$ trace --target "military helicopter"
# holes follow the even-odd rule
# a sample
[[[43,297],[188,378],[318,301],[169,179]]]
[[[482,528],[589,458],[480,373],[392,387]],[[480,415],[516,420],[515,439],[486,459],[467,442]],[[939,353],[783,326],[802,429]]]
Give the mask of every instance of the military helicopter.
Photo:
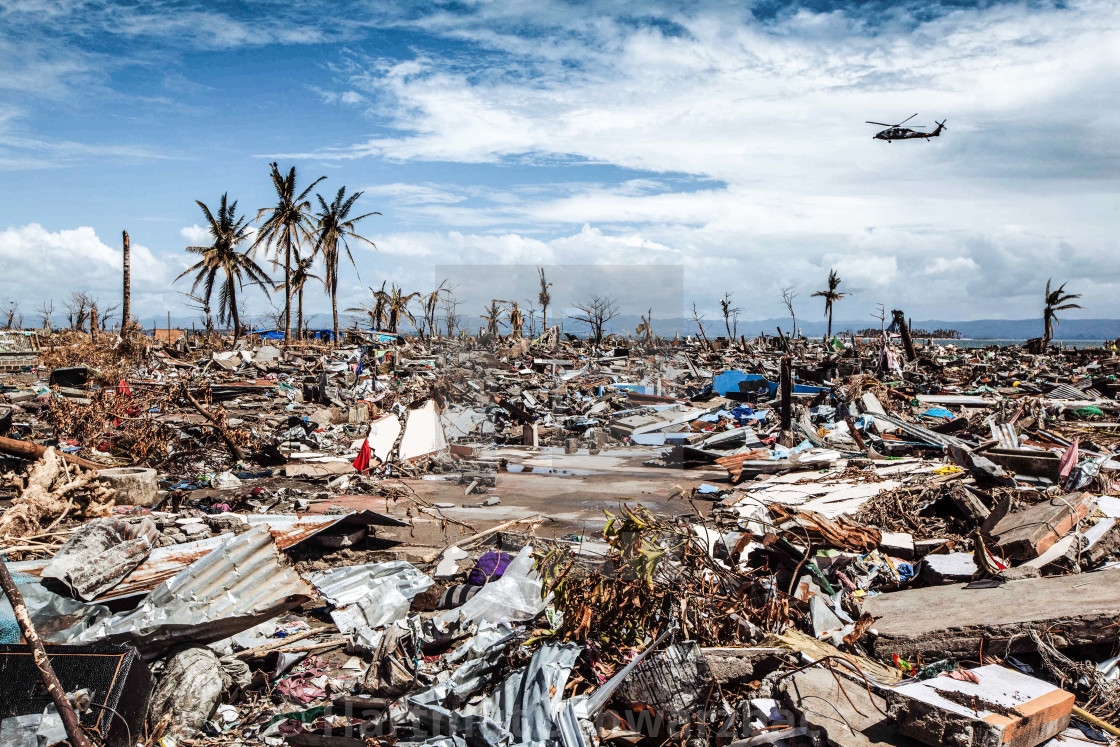
[[[869,121],[866,123],[887,127],[888,129],[876,133],[873,138],[887,141],[909,139],[927,139],[939,136],[943,130],[946,130],[945,121],[937,122],[937,127],[931,132],[921,132],[901,126],[917,115],[917,113],[897,124],[891,125],[883,123]]]

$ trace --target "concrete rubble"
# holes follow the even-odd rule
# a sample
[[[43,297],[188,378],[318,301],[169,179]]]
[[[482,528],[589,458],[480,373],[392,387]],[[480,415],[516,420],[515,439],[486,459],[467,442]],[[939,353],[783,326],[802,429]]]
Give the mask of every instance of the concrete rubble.
[[[893,337],[816,341],[792,337],[581,340],[552,330],[541,338],[416,338],[353,328],[339,345],[183,334],[174,344],[142,336],[54,334],[0,375],[0,459],[5,475],[0,529],[6,596],[0,607],[3,666],[32,680],[31,637],[39,638],[84,732],[109,745],[291,744],[299,747],[591,745],[953,745],[964,747],[1108,744],[1120,737],[1120,357],[1109,349],[969,348]],[[63,739],[66,710],[41,694],[0,696],[0,744],[31,747]]]

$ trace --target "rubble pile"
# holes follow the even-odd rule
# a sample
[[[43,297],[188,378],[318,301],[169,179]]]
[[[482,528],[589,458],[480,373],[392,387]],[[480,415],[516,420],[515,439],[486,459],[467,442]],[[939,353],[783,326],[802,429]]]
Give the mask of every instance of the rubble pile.
[[[1109,744],[1120,735],[1120,360],[1113,349],[970,348],[900,340],[708,339],[583,341],[552,330],[542,338],[423,339],[354,330],[343,345],[181,335],[173,344],[142,336],[56,334],[36,345],[37,362],[0,373],[0,461],[2,465],[0,648],[0,741],[4,746],[265,744],[303,747],[589,745],[957,745],[961,747]]]

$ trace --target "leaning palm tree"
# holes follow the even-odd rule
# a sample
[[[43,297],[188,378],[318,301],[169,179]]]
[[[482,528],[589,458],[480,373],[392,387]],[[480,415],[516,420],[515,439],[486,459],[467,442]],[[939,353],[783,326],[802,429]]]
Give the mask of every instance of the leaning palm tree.
[[[306,198],[313,188],[326,177],[319,177],[305,189],[297,194],[296,187],[296,170],[293,166],[285,177],[279,170],[277,163],[270,163],[270,177],[276,193],[276,203],[273,207],[259,209],[257,216],[258,220],[265,218],[253,243],[253,251],[263,246],[265,251],[275,251],[273,266],[279,265],[281,253],[283,257],[285,301],[283,314],[285,339],[290,338],[291,331],[292,271],[293,252],[304,242],[313,243],[310,224],[310,201]]]
[[[1045,293],[1043,351],[1047,348],[1053,337],[1055,327],[1059,325],[1059,321],[1055,312],[1083,308],[1078,304],[1069,302],[1081,297],[1081,294],[1064,294],[1065,282],[1051,292],[1051,279],[1048,279],[1046,286]]]
[[[351,253],[348,241],[352,240],[364,242],[377,249],[373,242],[357,233],[356,224],[369,216],[382,214],[376,211],[357,216],[350,216],[350,212],[354,204],[363,193],[357,192],[345,197],[345,187],[340,187],[333,201],[329,204],[320,195],[316,195],[321,208],[316,215],[315,247],[317,252],[322,254],[324,262],[324,287],[331,300],[332,308],[333,340],[338,341],[338,316],[337,301],[340,259],[343,253],[351,263],[357,275],[357,268]]]
[[[265,271],[254,262],[248,251],[241,253],[236,248],[248,239],[249,227],[244,216],[236,216],[236,201],[228,203],[227,194],[222,194],[217,218],[203,202],[196,201],[205,215],[213,242],[210,246],[193,246],[185,248],[189,252],[200,255],[201,259],[178,276],[175,281],[191,273],[196,273],[190,290],[209,308],[215,283],[220,278],[222,282],[218,300],[218,318],[220,324],[233,323],[234,340],[240,336],[241,330],[237,301],[237,292],[243,288],[245,276],[253,284],[259,285],[267,293],[271,281]],[[195,293],[201,284],[202,288],[200,295]]]
[[[310,272],[314,261],[313,257],[300,258],[297,253],[295,267],[292,272],[291,283],[292,292],[297,297],[297,316],[296,333],[298,339],[303,337],[303,298],[304,286],[308,280],[322,280],[316,275]]]
[[[851,294],[840,292],[837,290],[842,281],[834,269],[830,269],[827,284],[827,290],[818,291],[812,294],[813,297],[821,297],[825,299],[825,313],[828,318],[828,323],[826,339],[831,339],[832,335],[832,324],[834,303]]]
[[[499,324],[501,313],[500,301],[493,300],[489,306],[484,306],[485,315],[480,315],[480,319],[487,321],[487,334],[497,337],[499,334]]]

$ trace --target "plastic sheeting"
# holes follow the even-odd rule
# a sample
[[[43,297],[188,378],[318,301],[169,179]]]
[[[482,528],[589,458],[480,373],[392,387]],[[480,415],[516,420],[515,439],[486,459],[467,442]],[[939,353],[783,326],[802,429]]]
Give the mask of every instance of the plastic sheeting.
[[[510,563],[501,579],[486,584],[481,591],[460,607],[446,612],[437,620],[437,625],[446,631],[446,626],[456,622],[461,624],[491,622],[519,622],[531,620],[543,611],[552,600],[552,594],[542,599],[542,585],[534,569],[530,546],[525,546]]]

